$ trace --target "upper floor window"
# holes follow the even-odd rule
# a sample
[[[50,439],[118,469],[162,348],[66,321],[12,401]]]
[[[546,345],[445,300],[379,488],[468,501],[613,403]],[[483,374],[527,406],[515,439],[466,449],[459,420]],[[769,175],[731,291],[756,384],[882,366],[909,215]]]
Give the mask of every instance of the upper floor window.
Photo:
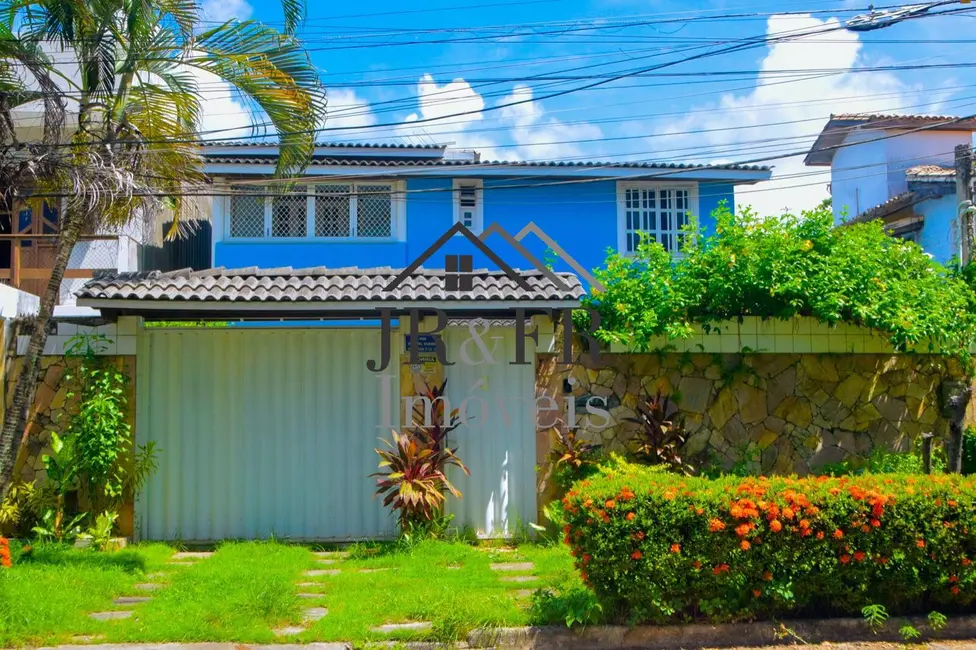
[[[294,186],[277,191],[273,188],[249,186],[231,186],[228,217],[230,238],[344,239],[384,240],[395,239],[403,229],[399,222],[404,212],[401,190],[396,182],[372,182],[365,183],[322,183]]]
[[[695,184],[633,183],[618,183],[618,247],[621,253],[629,255],[636,251],[643,236],[660,243],[667,251],[678,253],[683,243],[682,229],[689,223],[691,216],[697,209],[697,192]]]
[[[461,223],[475,234],[479,234],[483,227],[483,182],[479,179],[455,179],[453,183],[454,195],[454,223]]]

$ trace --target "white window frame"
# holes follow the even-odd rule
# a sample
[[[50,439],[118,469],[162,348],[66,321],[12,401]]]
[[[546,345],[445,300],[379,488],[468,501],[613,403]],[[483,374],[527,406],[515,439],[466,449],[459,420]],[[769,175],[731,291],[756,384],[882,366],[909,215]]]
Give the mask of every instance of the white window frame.
[[[260,237],[231,237],[231,195],[226,195],[220,203],[222,230],[220,237],[221,241],[248,243],[380,243],[401,242],[406,240],[406,206],[405,181],[399,180],[367,178],[362,180],[332,179],[325,177],[304,177],[295,181],[295,186],[304,186],[306,191],[306,232],[304,236],[294,237],[272,237],[273,205],[273,192],[270,188],[261,187],[266,194],[264,204],[264,235]],[[391,233],[389,237],[362,237],[355,235],[343,237],[317,237],[313,235],[315,226],[315,187],[324,185],[350,185],[350,232],[356,233],[356,222],[358,214],[358,202],[357,187],[365,185],[392,185],[391,206]],[[224,179],[228,189],[241,183],[232,179]]]
[[[474,217],[472,221],[472,225],[469,229],[474,235],[480,235],[483,229],[484,198],[483,185],[483,179],[454,178],[452,186],[453,208],[453,224],[461,222],[460,190],[466,186],[473,186],[475,189],[475,199],[476,203]]]
[[[638,181],[618,181],[617,186],[617,251],[624,256],[633,256],[635,251],[627,251],[626,191],[635,189],[642,190],[683,190],[688,191],[688,208],[689,220],[699,217],[699,194],[697,182]],[[658,230],[648,232],[659,235],[663,233],[673,234],[679,232],[675,230],[662,230],[658,226]],[[677,248],[671,253],[679,257],[681,253]]]

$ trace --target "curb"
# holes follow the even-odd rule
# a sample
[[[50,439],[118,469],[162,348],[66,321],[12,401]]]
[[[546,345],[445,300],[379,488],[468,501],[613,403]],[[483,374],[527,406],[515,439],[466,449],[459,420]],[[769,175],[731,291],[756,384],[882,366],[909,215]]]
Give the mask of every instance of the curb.
[[[822,643],[827,642],[838,643],[864,641],[887,642],[905,642],[897,630],[906,623],[914,626],[922,635],[911,643],[935,640],[976,639],[976,615],[951,617],[944,628],[937,632],[932,631],[925,617],[915,616],[893,618],[874,630],[862,619],[848,618],[814,619],[725,624],[700,624],[628,627],[624,626],[598,626],[576,629],[555,626],[547,627],[504,628],[477,630],[468,635],[467,641],[470,648],[504,648],[530,650],[555,647],[571,650],[652,650],[708,648]]]

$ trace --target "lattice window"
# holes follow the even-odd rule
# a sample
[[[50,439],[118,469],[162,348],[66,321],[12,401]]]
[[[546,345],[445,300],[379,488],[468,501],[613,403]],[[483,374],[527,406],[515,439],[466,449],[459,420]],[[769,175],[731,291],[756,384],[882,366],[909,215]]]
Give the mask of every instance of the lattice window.
[[[265,198],[261,193],[264,188],[256,188],[252,186],[231,186],[232,193],[230,201],[230,238],[256,238],[265,236]]]
[[[624,253],[634,253],[637,249],[642,237],[661,243],[667,251],[678,252],[683,242],[684,235],[681,231],[688,223],[691,210],[691,193],[689,189],[630,186],[626,186],[623,191],[623,202],[622,209],[624,238],[623,243]]]
[[[359,238],[386,238],[392,236],[393,202],[393,187],[387,184],[383,185],[357,185],[357,224],[356,233]]]
[[[307,198],[305,186],[297,186],[287,190],[285,194],[274,197],[272,205],[272,237],[306,237]]]
[[[315,191],[314,237],[351,237],[350,185],[317,185]]]

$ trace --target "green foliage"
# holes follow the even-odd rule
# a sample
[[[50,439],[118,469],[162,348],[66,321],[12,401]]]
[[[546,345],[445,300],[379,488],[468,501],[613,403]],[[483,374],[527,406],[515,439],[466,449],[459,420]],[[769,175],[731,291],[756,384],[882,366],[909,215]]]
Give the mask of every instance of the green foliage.
[[[70,543],[81,534],[81,525],[87,515],[83,513],[69,517],[65,515],[63,508],[59,507],[45,511],[38,525],[32,529],[40,540],[50,540],[59,543]]]
[[[921,632],[916,628],[910,624],[907,623],[899,628],[899,634],[906,643],[910,642],[921,637]]]
[[[933,349],[956,356],[971,371],[968,348],[976,339],[976,296],[959,274],[933,261],[918,245],[888,236],[879,222],[834,227],[833,216],[824,205],[803,214],[761,218],[747,208],[734,217],[726,205],[715,211],[716,234],[697,233],[688,239],[681,258],[675,259],[658,244],[645,239],[632,259],[612,252],[596,276],[606,290],[583,301],[601,312],[602,327],[597,336],[605,342],[626,342],[647,351],[653,337],[679,338],[691,334],[693,323],[710,323],[746,316],[787,319],[798,315],[814,317],[825,323],[847,322],[883,331],[897,349]],[[576,320],[587,319],[583,312]]]
[[[931,610],[932,605],[962,611],[976,601],[976,550],[971,533],[976,527],[976,480],[956,475],[865,475],[849,477],[702,478],[682,476],[634,465],[620,464],[576,485],[564,498],[565,536],[583,578],[598,596],[604,609],[631,623],[666,623],[704,616],[714,620],[748,620],[795,616],[851,615],[878,604],[893,615]]]
[[[94,524],[85,531],[84,536],[88,537],[91,541],[91,548],[101,551],[107,550],[112,534],[113,529],[118,516],[116,512],[106,511],[99,515],[96,519]]]
[[[969,426],[963,431],[963,449],[962,472],[968,475],[976,473],[976,428]]]
[[[73,439],[77,454],[78,474],[88,491],[89,498],[97,505],[105,498],[116,500],[123,495],[124,471],[120,461],[129,452],[131,445],[131,428],[127,420],[127,396],[128,376],[116,366],[112,358],[98,355],[109,340],[101,335],[79,335],[70,339],[66,352],[69,357],[78,357],[77,366],[70,366],[64,378],[73,389],[68,395],[69,400],[77,396],[79,403],[77,411],[71,414],[67,435]]]
[[[576,586],[559,594],[547,589],[539,589],[532,596],[532,618],[542,624],[564,624],[568,627],[589,625],[599,623],[602,615],[603,608],[596,598],[592,591],[582,586]]]
[[[575,482],[596,472],[598,464],[601,458],[602,445],[578,439],[576,429],[570,429],[564,430],[558,426],[551,429],[553,438],[544,476],[541,481],[541,490],[545,490],[550,481],[563,492],[569,488]]]
[[[0,529],[8,527],[14,530],[29,530],[40,515],[41,495],[34,482],[25,482],[21,481],[13,484],[7,491],[6,495],[0,501]]]
[[[927,616],[927,620],[929,627],[935,631],[939,631],[945,627],[948,621],[946,616],[937,611],[932,611]]]
[[[876,447],[865,460],[846,459],[839,462],[825,465],[819,470],[824,474],[834,476],[854,475],[866,473],[877,474],[925,474],[921,448],[922,439],[918,438],[913,445],[912,450],[903,452],[896,452],[880,447]],[[932,456],[932,472],[937,474],[946,472],[947,462],[944,448],[933,441]]]
[[[862,608],[861,612],[864,619],[873,630],[884,626],[889,617],[886,609],[883,605],[875,604],[870,604]]]

